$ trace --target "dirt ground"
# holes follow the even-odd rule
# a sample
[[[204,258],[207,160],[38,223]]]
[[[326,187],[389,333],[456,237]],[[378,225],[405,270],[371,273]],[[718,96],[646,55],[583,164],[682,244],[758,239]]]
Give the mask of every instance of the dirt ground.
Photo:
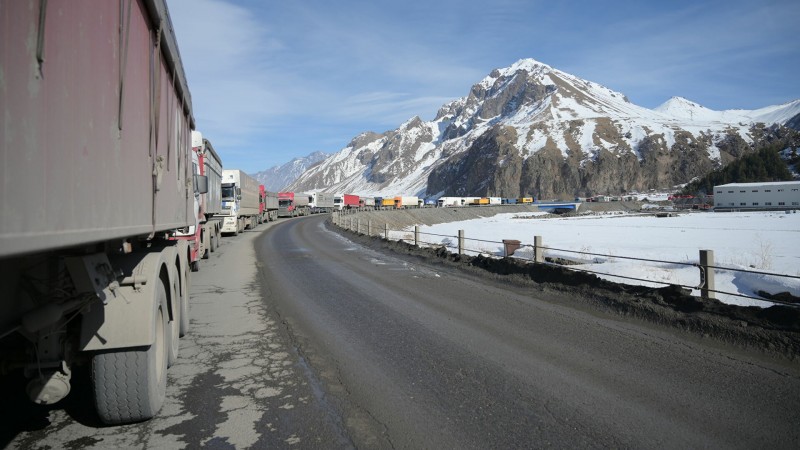
[[[708,338],[796,361],[800,358],[800,307],[778,305],[767,308],[728,305],[716,300],[704,299],[690,295],[688,290],[675,286],[653,288],[620,284],[601,279],[592,274],[571,271],[556,265],[533,264],[510,258],[473,257],[449,253],[445,248],[419,248],[402,241],[387,241],[378,236],[370,236],[341,229],[328,220],[329,227],[366,246],[424,259],[430,263],[448,266],[480,276],[488,277],[541,291],[561,293],[584,306],[607,312],[675,328],[702,338]],[[417,210],[360,212],[353,215],[362,221],[362,231],[366,229],[365,221],[371,220],[374,234],[382,234],[384,222],[394,229],[421,224],[432,224],[494,215],[503,212],[536,211],[532,206],[501,206],[491,208],[433,208]],[[625,209],[639,209],[634,205],[626,204]]]

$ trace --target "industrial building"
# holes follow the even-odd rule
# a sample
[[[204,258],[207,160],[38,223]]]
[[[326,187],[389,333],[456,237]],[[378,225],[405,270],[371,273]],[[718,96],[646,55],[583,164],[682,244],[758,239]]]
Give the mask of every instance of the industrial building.
[[[732,183],[714,186],[714,205],[717,210],[743,209],[756,210],[765,210],[774,209],[779,210],[800,209],[800,181],[785,181],[781,182],[741,183]]]

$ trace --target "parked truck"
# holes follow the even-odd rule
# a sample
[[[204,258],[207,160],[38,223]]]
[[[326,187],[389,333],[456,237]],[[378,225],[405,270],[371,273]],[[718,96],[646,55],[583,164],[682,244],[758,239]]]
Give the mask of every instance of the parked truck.
[[[376,209],[375,208],[375,198],[373,197],[360,197],[359,202],[359,209],[363,211],[367,211]]]
[[[278,218],[279,201],[277,192],[266,191],[265,185],[259,185],[259,223],[265,223],[269,221],[274,221]]]
[[[176,233],[176,239],[186,240],[189,245],[189,263],[192,271],[198,271],[200,258],[206,259],[209,257],[209,253],[215,249],[215,244],[219,242],[220,228],[218,219],[209,221],[208,217],[214,215],[206,210],[210,206],[207,197],[211,195],[219,199],[220,185],[221,161],[208,140],[203,138],[202,134],[197,131],[191,131],[192,145],[191,161],[193,175],[203,175],[207,182],[207,193],[200,193],[198,189],[194,189],[193,215],[197,217],[196,224],[183,229],[179,229]],[[219,212],[221,206],[217,205],[215,209]],[[206,164],[210,165],[207,169]]]
[[[309,206],[311,214],[322,213],[330,213],[334,208],[334,194],[323,192],[314,192],[309,194]]]
[[[0,372],[19,371],[29,379],[26,392],[36,404],[53,404],[70,394],[72,382],[88,382],[99,419],[110,424],[150,419],[160,410],[165,398],[168,366],[178,357],[179,337],[189,331],[188,308],[190,247],[187,240],[177,239],[177,232],[197,225],[194,193],[204,193],[206,180],[192,169],[191,131],[194,127],[191,98],[165,0],[142,0],[125,9],[119,2],[75,1],[65,5],[45,2],[3,1],[0,9],[3,43],[0,47],[0,104],[4,110],[0,147],[2,190],[0,200],[0,277],[4,293],[0,298]],[[73,379],[74,367],[86,364],[91,377]]]
[[[259,182],[239,169],[223,169],[222,176],[222,211],[219,216],[222,220],[222,234],[237,235],[246,229],[252,229],[257,226],[260,208],[259,203]]]
[[[344,209],[358,209],[360,206],[360,198],[358,195],[350,194],[343,194],[342,199],[343,203],[342,204]]]
[[[279,204],[278,217],[291,217],[304,216],[310,214],[308,195],[306,194],[291,192],[279,192],[278,195]]]
[[[201,219],[203,226],[201,238],[201,244],[203,249],[202,258],[208,259],[209,253],[215,251],[221,242],[222,228],[222,221],[220,217],[222,210],[222,177],[223,165],[221,159],[208,139],[202,138],[202,145],[199,150],[199,167],[201,175],[205,177],[208,183],[207,192],[200,195],[201,213]]]
[[[420,206],[419,198],[416,196],[396,196],[394,199],[394,205],[396,209],[405,208],[416,208]]]

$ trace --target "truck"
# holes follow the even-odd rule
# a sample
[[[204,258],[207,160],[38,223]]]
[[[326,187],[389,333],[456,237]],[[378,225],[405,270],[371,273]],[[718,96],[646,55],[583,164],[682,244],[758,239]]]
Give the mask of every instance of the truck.
[[[207,179],[208,186],[206,193],[200,196],[202,232],[201,239],[201,244],[204,251],[201,255],[205,259],[209,258],[209,253],[215,251],[221,243],[222,227],[220,216],[222,212],[222,177],[223,165],[221,159],[208,139],[202,138],[202,145],[199,149],[199,163],[200,174]]]
[[[4,289],[0,301],[0,371],[27,377],[26,394],[37,404],[50,405],[68,396],[74,383],[87,383],[99,420],[110,425],[150,419],[163,407],[167,383],[167,368],[176,360],[181,336],[188,332],[190,244],[177,233],[198,225],[194,195],[206,192],[207,180],[194,171],[190,132],[195,126],[190,93],[165,0],[142,0],[124,9],[119,2],[85,1],[70,1],[68,6],[45,2],[5,1],[0,8],[3,42],[0,46],[0,103],[5,111],[0,151],[3,194],[0,198],[0,279]],[[87,366],[89,377],[73,376],[80,365]]]
[[[278,216],[279,203],[278,196],[276,192],[267,191],[264,185],[259,185],[259,223],[265,223],[269,221],[275,221]]]
[[[247,229],[253,229],[257,226],[260,208],[259,203],[259,182],[248,175],[244,171],[237,169],[223,169],[221,190],[222,196],[222,210],[218,217],[222,220],[222,234],[237,235]]]
[[[334,208],[334,194],[323,192],[313,192],[309,194],[309,206],[311,214],[320,213],[330,213]]]
[[[375,208],[375,198],[373,197],[360,197],[359,204],[359,208],[363,211],[374,210]]]
[[[358,209],[360,206],[360,198],[358,195],[350,194],[342,194],[342,205],[343,209]]]
[[[304,216],[310,214],[308,195],[294,192],[278,192],[278,198],[279,202],[278,217],[291,217]]]
[[[418,196],[396,196],[394,199],[394,205],[396,209],[403,208],[416,208],[420,205]]]
[[[192,151],[191,155],[192,163],[192,172],[194,176],[204,176],[208,182],[207,193],[194,192],[193,213],[197,219],[195,225],[176,231],[176,239],[186,240],[189,244],[189,262],[191,270],[195,272],[199,270],[199,259],[207,259],[211,251],[215,250],[221,234],[219,220],[208,220],[215,212],[219,213],[220,205],[208,201],[207,197],[211,196],[219,200],[221,185],[221,161],[208,140],[203,138],[202,134],[198,131],[192,131]],[[208,211],[209,207],[212,211]]]

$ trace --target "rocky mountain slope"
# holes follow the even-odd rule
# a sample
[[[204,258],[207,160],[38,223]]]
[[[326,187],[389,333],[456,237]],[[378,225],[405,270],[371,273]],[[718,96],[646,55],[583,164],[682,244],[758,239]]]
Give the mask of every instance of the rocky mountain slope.
[[[714,111],[677,96],[652,110],[635,105],[622,94],[527,58],[507,68],[497,69],[472,87],[468,95],[443,106],[433,121],[426,122],[415,116],[395,130],[384,133],[363,133],[352,140],[345,148],[307,171],[288,187],[295,191],[322,190],[377,195],[416,194],[420,196],[463,195],[516,197],[523,194],[549,198],[667,188],[684,183],[770,142],[793,147],[800,145],[800,133],[788,127],[800,123],[800,100],[756,110]]]
[[[293,159],[287,163],[280,166],[275,166],[271,168],[251,175],[265,186],[266,190],[276,192],[281,191],[294,181],[308,169],[331,155],[321,152],[315,152],[307,156]]]

